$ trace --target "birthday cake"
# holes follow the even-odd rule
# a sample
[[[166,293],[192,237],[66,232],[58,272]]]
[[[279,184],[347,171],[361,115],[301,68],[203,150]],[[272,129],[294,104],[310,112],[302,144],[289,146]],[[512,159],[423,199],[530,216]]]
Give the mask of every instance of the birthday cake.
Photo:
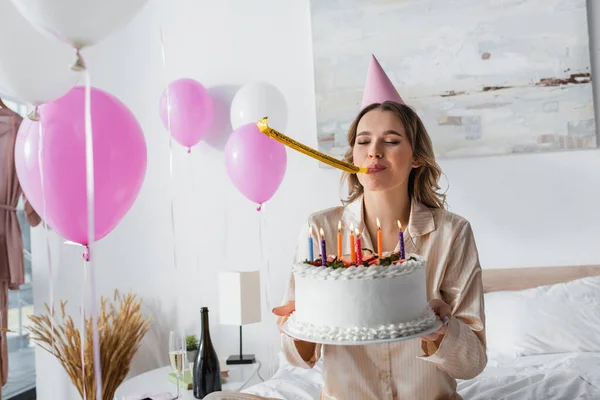
[[[360,263],[349,261],[347,257],[328,257],[324,266],[321,259],[299,263],[292,267],[295,280],[295,311],[288,320],[287,325],[290,334],[317,342],[324,341],[349,342],[397,338],[419,334],[433,327],[438,319],[428,304],[426,292],[426,260],[421,256],[414,254],[408,254],[401,260],[398,253],[386,254],[381,259],[366,251]]]

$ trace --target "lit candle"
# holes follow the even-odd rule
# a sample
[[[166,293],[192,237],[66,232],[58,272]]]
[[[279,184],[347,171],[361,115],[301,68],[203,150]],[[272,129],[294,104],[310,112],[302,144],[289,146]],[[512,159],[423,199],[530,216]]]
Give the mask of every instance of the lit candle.
[[[356,249],[357,265],[361,265],[362,263],[362,253],[360,235],[357,228],[355,231],[356,235]]]
[[[322,228],[320,228],[321,242],[321,250],[322,266],[326,266],[328,264],[327,263],[326,242],[324,236],[324,232]]]
[[[352,263],[356,263],[356,254],[355,241],[354,230],[353,225],[351,225],[350,230],[350,247],[351,261]]]
[[[382,233],[379,219],[378,218],[376,219],[378,228],[377,235],[377,245],[379,259],[383,257],[382,242]]]
[[[338,224],[337,244],[337,255],[338,259],[341,259],[343,255],[343,247],[342,236],[341,225],[341,221],[339,221]]]
[[[313,260],[314,262],[314,252],[313,245],[312,230],[312,226],[309,226],[308,245],[308,260],[312,262]]]
[[[399,220],[396,222],[398,223],[399,233],[399,248],[400,252],[399,256],[400,260],[406,259],[405,258],[405,254],[404,243],[402,226]]]

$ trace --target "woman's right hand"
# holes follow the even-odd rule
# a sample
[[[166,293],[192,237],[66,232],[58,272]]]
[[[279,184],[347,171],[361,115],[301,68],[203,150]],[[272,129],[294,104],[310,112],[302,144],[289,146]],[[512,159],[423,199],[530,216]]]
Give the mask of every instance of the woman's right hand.
[[[285,334],[282,329],[283,325],[287,320],[291,314],[291,313],[295,311],[295,301],[288,301],[287,303],[278,307],[276,307],[271,311],[276,315],[281,318],[280,319],[278,324],[280,332]]]

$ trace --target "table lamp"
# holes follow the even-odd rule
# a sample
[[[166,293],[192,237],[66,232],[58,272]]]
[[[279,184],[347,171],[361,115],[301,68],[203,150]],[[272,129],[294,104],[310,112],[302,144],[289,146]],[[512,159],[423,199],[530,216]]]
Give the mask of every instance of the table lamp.
[[[260,271],[223,271],[219,273],[219,298],[220,312],[219,316],[221,324],[230,325],[239,325],[239,354],[230,356],[225,363],[230,364],[251,364],[255,362],[255,358],[254,354],[247,355],[243,354],[242,347],[242,326],[249,324],[261,322]]]

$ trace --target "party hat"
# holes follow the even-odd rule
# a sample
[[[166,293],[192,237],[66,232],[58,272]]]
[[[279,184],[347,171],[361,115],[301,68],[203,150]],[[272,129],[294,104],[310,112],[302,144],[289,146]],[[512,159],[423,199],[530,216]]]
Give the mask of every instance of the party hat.
[[[387,75],[374,55],[372,55],[369,66],[361,105],[361,110],[374,103],[381,103],[385,101],[393,101],[404,104],[404,102]]]

